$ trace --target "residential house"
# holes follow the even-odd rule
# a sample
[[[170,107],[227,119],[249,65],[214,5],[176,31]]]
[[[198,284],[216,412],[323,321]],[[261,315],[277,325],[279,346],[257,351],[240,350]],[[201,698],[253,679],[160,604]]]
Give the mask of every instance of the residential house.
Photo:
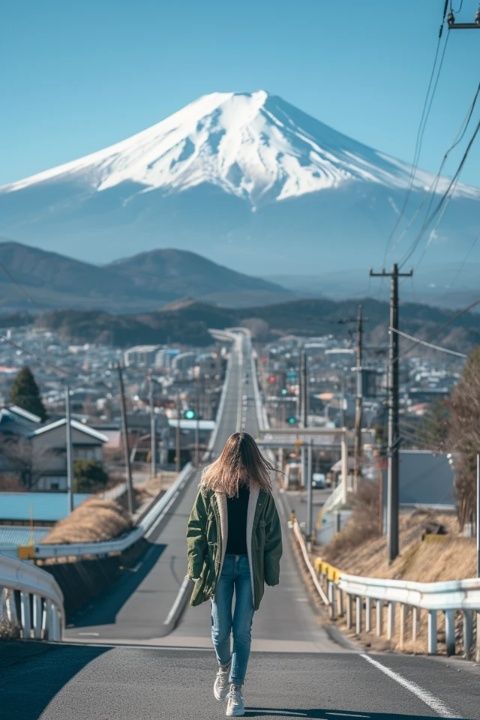
[[[54,422],[48,423],[34,431],[31,436],[33,456],[38,460],[39,467],[37,471],[38,479],[35,484],[35,488],[39,490],[67,490],[66,422],[66,418],[63,418]],[[72,419],[71,424],[72,434],[73,460],[84,459],[103,463],[103,447],[109,439],[103,434],[83,423]]]

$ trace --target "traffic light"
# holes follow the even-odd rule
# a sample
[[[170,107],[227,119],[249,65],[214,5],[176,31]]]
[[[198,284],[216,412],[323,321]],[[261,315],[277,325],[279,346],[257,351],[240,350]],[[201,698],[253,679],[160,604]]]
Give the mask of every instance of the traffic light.
[[[287,418],[287,423],[290,425],[294,425],[298,424],[298,418],[295,416],[291,416]]]
[[[197,415],[196,411],[192,408],[187,408],[183,413],[183,415],[184,419],[191,420],[196,419]]]

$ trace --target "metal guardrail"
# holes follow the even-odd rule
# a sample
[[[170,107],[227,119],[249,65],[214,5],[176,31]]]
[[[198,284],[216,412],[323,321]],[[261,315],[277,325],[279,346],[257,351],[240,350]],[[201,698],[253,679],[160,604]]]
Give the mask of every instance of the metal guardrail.
[[[473,643],[474,615],[477,614],[477,632],[480,628],[478,617],[480,610],[480,578],[441,582],[423,583],[407,581],[362,577],[342,573],[337,583],[338,592],[346,595],[347,605],[347,625],[352,626],[354,613],[356,633],[360,634],[364,625],[367,632],[372,631],[372,601],[374,602],[376,617],[376,632],[379,637],[382,633],[383,617],[383,608],[387,609],[387,639],[392,640],[395,629],[397,604],[400,611],[400,645],[404,645],[409,614],[411,614],[411,626],[412,640],[416,641],[418,633],[420,611],[425,610],[428,614],[427,650],[429,654],[436,654],[438,646],[438,612],[443,613],[445,618],[445,640],[448,656],[456,653],[456,622],[458,613],[462,615],[462,643],[465,656],[471,656]],[[352,602],[353,598],[355,602],[355,610],[353,614]]]
[[[58,584],[51,574],[29,563],[0,554],[0,618],[6,619],[15,627],[19,627],[21,637],[25,639],[43,639],[53,641],[60,641],[65,623],[63,604],[63,594]]]
[[[149,534],[154,531],[166,514],[178,495],[189,480],[194,468],[188,463],[173,484],[161,498],[150,509],[134,529],[122,537],[113,540],[82,543],[74,543],[52,544],[42,543],[18,547],[18,554],[21,559],[38,559],[68,557],[101,557],[109,555],[122,553],[143,537],[148,538]]]
[[[328,608],[331,620],[344,616],[348,630],[355,629],[356,634],[375,632],[377,637],[383,637],[385,629],[387,639],[392,641],[398,621],[400,649],[404,645],[409,628],[412,641],[416,642],[419,633],[421,612],[427,612],[427,653],[436,654],[438,650],[439,624],[439,613],[443,613],[445,620],[445,641],[447,654],[452,655],[456,653],[456,635],[457,621],[461,615],[462,627],[462,648],[466,657],[471,657],[476,653],[476,659],[480,662],[480,578],[428,583],[357,576],[345,573],[319,557],[312,564],[309,559],[306,544],[296,519],[289,523],[304,558],[305,564],[318,590],[318,583],[323,591],[318,593]],[[475,624],[476,628],[476,651],[474,646]]]
[[[63,596],[61,589],[52,575],[27,561],[37,558],[68,557],[100,557],[113,554],[119,554],[142,538],[148,538],[163,520],[170,508],[189,481],[195,469],[189,462],[165,494],[142,515],[137,527],[123,537],[114,540],[88,543],[41,544],[22,546],[18,548],[19,559],[0,555],[0,619],[5,618],[15,627],[20,627],[21,637],[27,639],[42,639],[60,641],[65,623]],[[217,421],[209,442],[206,458],[210,455],[215,443],[226,400],[226,395],[231,373],[231,364],[229,360],[217,414]],[[188,579],[186,577],[179,594],[166,622],[173,627],[188,594]],[[235,341],[235,334],[226,332],[226,339]]]
[[[82,543],[72,543],[54,544],[40,543],[18,547],[18,556],[22,559],[37,559],[71,557],[103,557],[109,555],[122,553],[142,538],[148,538],[161,522],[170,508],[189,481],[195,469],[189,462],[182,470],[178,477],[166,493],[145,512],[137,526],[122,537],[113,540]],[[227,366],[226,374],[221,397],[217,413],[217,421],[209,442],[208,451],[212,450],[217,436],[219,425],[218,421],[222,416],[225,403],[226,391],[230,377],[231,367],[229,362]],[[225,339],[235,340],[235,336],[232,332],[223,332]]]

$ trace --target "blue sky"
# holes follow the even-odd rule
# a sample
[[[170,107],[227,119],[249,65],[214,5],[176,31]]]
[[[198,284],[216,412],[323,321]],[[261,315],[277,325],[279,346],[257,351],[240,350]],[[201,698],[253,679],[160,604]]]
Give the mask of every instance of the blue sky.
[[[293,4],[276,0],[244,0],[240,3],[211,0],[80,0],[3,0],[0,11],[0,184],[13,181],[106,146],[151,125],[201,95],[216,90],[249,91],[262,88],[279,95],[324,122],[353,137],[407,161],[412,159],[417,128],[433,59],[444,0],[297,0]],[[480,31],[451,32],[445,60],[423,145],[420,166],[435,171],[459,127],[479,81]],[[464,182],[480,185],[480,151],[474,149],[462,176]],[[464,0],[460,19],[472,20],[478,3]]]

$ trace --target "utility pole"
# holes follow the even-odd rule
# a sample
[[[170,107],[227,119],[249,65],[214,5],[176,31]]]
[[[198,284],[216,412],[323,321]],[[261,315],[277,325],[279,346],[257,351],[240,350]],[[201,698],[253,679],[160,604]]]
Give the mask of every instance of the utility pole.
[[[156,421],[154,407],[154,382],[152,372],[149,373],[149,395],[150,417],[150,428],[151,450],[151,476],[152,478],[156,477],[157,464],[156,461],[157,450],[156,427]]]
[[[300,384],[301,396],[300,400],[301,414],[301,419],[302,427],[305,428],[308,426],[308,389],[307,366],[307,355],[306,350],[304,347],[301,354],[300,371]]]
[[[122,429],[123,433],[123,438],[124,452],[126,471],[126,484],[127,492],[128,510],[130,514],[133,514],[133,487],[129,445],[128,432],[128,425],[126,409],[125,396],[123,377],[123,369],[122,364],[118,361],[117,368],[119,378],[121,398]]]
[[[381,273],[376,273],[370,270],[370,277],[391,277],[391,285],[389,339],[388,407],[388,459],[387,482],[387,515],[388,559],[391,564],[399,554],[399,446],[400,442],[399,427],[399,337],[397,332],[399,328],[398,291],[398,281],[400,277],[409,277],[413,275],[413,271],[406,273],[399,272],[398,264],[394,263],[392,272],[387,272],[383,269]]]
[[[180,422],[180,398],[177,392],[176,399],[176,410],[177,414],[176,435],[176,451],[175,455],[176,469],[177,474],[180,472],[181,458],[181,447]]]
[[[309,438],[307,448],[307,477],[308,481],[307,504],[307,539],[311,544],[313,533],[313,498],[312,475],[312,438]]]
[[[69,503],[69,511],[72,512],[74,508],[73,495],[73,485],[74,481],[73,470],[73,450],[72,443],[71,420],[70,395],[70,388],[68,383],[65,390],[66,423],[66,448],[67,470],[67,488]]]
[[[358,305],[357,324],[356,361],[356,392],[355,415],[354,452],[354,487],[355,493],[358,489],[359,479],[361,475],[362,449],[362,436],[361,432],[362,428],[363,402],[363,369],[362,365],[363,357],[363,314],[362,305]]]
[[[194,457],[195,467],[199,467],[199,414],[200,410],[199,393],[199,380],[197,377],[195,385],[195,452]]]
[[[312,514],[313,516],[313,499],[312,476],[312,442],[310,438],[306,447],[305,444],[305,439],[301,447],[302,469],[307,496],[307,539],[310,543],[312,537],[313,525]],[[300,367],[301,387],[301,425],[305,430],[308,426],[308,364],[306,347],[302,350]]]

